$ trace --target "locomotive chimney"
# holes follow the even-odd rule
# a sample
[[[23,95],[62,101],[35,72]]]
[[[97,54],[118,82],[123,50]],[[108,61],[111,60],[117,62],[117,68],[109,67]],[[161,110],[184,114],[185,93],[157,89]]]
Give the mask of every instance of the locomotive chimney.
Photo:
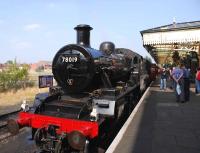
[[[90,47],[90,30],[94,29],[88,25],[82,24],[79,25],[76,25],[78,26],[74,28],[77,32],[77,44],[85,46]]]

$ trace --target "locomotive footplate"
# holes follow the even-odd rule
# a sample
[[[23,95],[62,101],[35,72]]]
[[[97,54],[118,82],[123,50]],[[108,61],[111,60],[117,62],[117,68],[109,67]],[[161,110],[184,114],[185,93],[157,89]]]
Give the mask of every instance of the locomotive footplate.
[[[63,118],[54,117],[42,115],[34,114],[26,112],[20,112],[19,114],[19,118],[16,122],[16,124],[19,126],[9,126],[9,122],[13,124],[13,122],[8,121],[8,127],[12,127],[19,128],[25,127],[25,126],[34,128],[38,129],[43,128],[48,128],[50,124],[56,127],[56,132],[57,134],[68,133],[75,131],[78,131],[82,133],[85,137],[92,138],[98,136],[98,124],[99,123],[95,122],[86,121]],[[10,132],[20,130],[18,129],[14,129],[16,130],[10,129],[9,128]],[[17,133],[16,131],[15,134]]]

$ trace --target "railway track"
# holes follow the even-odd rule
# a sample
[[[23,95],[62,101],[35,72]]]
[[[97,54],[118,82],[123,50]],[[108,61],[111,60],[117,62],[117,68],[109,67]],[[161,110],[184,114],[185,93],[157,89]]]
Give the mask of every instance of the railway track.
[[[4,128],[4,126],[5,128],[7,124],[7,120],[11,118],[15,119],[17,115],[20,111],[21,110],[17,110],[6,114],[0,115],[0,129]]]
[[[6,126],[7,128],[7,120],[13,118],[11,119],[16,119],[17,118],[17,114],[21,111],[19,110],[17,110],[3,115],[0,115],[0,141],[1,141],[11,136],[13,136],[8,132]]]

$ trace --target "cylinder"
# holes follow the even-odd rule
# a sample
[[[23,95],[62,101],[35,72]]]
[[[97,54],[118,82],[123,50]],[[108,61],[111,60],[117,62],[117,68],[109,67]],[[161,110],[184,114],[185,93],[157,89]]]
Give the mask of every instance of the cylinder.
[[[79,24],[81,25],[78,25],[74,28],[77,32],[77,44],[88,47],[90,47],[90,30],[94,29],[88,25],[84,24]]]

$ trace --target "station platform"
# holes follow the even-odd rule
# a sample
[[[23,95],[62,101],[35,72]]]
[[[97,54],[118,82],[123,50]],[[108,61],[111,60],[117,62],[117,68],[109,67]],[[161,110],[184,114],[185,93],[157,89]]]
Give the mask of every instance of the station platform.
[[[146,91],[141,99],[120,131],[112,143],[107,150],[106,153],[200,153],[200,95],[195,95],[194,88],[190,88],[190,101],[185,103],[177,103],[175,98],[175,94],[173,90],[167,89],[166,91],[160,90],[158,84],[153,83]]]

